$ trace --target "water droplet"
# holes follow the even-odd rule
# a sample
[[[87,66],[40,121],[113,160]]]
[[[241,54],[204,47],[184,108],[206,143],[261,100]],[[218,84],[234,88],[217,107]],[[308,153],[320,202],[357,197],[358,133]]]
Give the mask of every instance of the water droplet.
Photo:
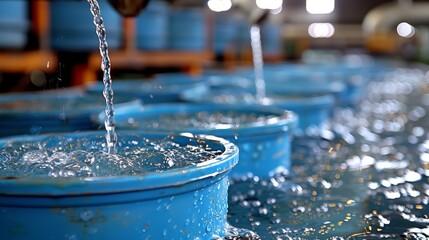
[[[79,217],[80,215],[80,219],[84,222],[87,222],[91,220],[92,220],[93,216],[94,218],[94,214],[93,212],[89,210],[84,210],[86,211],[81,211]]]

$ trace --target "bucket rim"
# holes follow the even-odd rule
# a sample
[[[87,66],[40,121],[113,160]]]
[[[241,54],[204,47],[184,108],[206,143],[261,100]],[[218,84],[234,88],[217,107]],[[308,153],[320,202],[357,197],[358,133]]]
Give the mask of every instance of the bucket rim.
[[[279,132],[288,132],[297,127],[298,117],[294,112],[271,106],[267,106],[256,104],[223,104],[209,104],[170,103],[172,104],[157,104],[144,106],[137,111],[123,111],[119,108],[116,109],[116,119],[118,128],[127,128],[124,122],[127,119],[134,116],[135,118],[148,116],[184,114],[191,114],[201,112],[209,112],[234,111],[250,113],[258,113],[273,117],[274,121],[270,121],[256,124],[247,124],[243,126],[235,127],[231,127],[223,129],[207,129],[192,127],[186,127],[183,129],[161,129],[140,127],[138,131],[173,134],[180,132],[190,132],[196,134],[208,134],[231,139],[231,135],[252,136],[263,134]],[[104,122],[104,113],[100,113],[98,117],[98,122]]]
[[[271,103],[264,104],[264,106],[278,107],[285,108],[289,107],[293,107],[294,109],[285,109],[293,111],[299,108],[316,108],[333,107],[335,104],[335,98],[334,94],[329,93],[311,94],[307,95],[293,94],[283,94],[280,92],[268,92],[266,96],[268,98],[275,98]],[[224,95],[249,95],[253,96],[255,95],[243,89],[212,89],[205,92],[196,92],[191,89],[184,91],[181,97],[184,101],[192,103],[205,104],[256,104],[253,102],[245,102],[227,103],[217,102],[210,98],[212,98]],[[280,100],[274,100],[278,98]]]
[[[273,102],[273,106],[281,106],[295,108],[302,108],[306,109],[315,108],[322,108],[333,107],[335,104],[335,96],[332,94],[322,94],[318,95],[298,96],[300,98],[294,99],[287,99],[287,97],[293,97],[293,95],[290,95],[286,96],[285,94],[285,101],[283,102]],[[280,94],[271,94],[274,96],[283,96]],[[270,96],[270,94],[267,95]]]
[[[73,196],[119,193],[143,191],[183,185],[200,180],[218,178],[232,169],[238,162],[238,147],[229,141],[215,136],[207,135],[199,135],[187,133],[179,133],[172,136],[176,139],[179,138],[184,138],[208,141],[225,149],[222,153],[214,158],[201,163],[180,168],[173,169],[160,172],[150,172],[140,175],[109,176],[107,177],[64,177],[60,178],[46,177],[0,177],[0,196]],[[10,137],[0,139],[0,148],[8,141],[40,140],[55,135],[78,137],[104,135],[105,131],[85,131],[87,132],[54,134],[45,134],[34,136],[26,135]],[[172,135],[162,133],[148,133],[132,131],[118,131],[118,137],[123,136],[140,136],[148,138],[160,138]]]
[[[30,122],[30,123],[34,120],[65,120],[69,118],[86,118],[88,115],[97,114],[106,107],[101,95],[87,94],[86,93],[73,90],[69,92],[64,91],[54,92],[41,92],[19,93],[0,95],[0,104],[13,104],[22,101],[23,108],[0,108],[0,116],[9,119],[18,119],[19,121]],[[135,98],[119,98],[119,102],[114,106],[129,108],[139,108],[142,104],[142,100]],[[34,105],[25,104],[26,102],[33,103],[48,104],[47,107],[53,102],[58,102],[59,100],[63,108],[59,108],[53,107],[49,109],[34,108]],[[76,103],[89,103],[95,104],[92,106],[82,104],[82,108],[74,106],[72,105]],[[29,117],[28,121],[24,120]],[[99,104],[95,103],[99,100]],[[63,107],[69,106],[66,109]]]
[[[185,89],[190,89],[208,87],[205,82],[196,80],[192,82],[190,81],[187,82],[169,83],[165,81],[158,80],[136,79],[118,79],[113,83],[115,90],[115,94],[135,94],[139,95],[162,94],[177,94],[181,92]],[[97,93],[101,92],[105,88],[102,82],[97,81],[92,83],[86,84],[85,87],[86,92],[93,93]]]

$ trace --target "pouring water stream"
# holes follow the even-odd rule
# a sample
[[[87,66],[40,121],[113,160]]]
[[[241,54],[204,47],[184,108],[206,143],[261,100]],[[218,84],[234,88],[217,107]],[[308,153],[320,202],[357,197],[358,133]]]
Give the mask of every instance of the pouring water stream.
[[[106,131],[106,139],[107,149],[109,154],[116,154],[117,135],[115,130],[116,124],[114,117],[115,112],[114,111],[113,103],[114,95],[112,87],[112,81],[110,72],[111,70],[111,66],[110,59],[108,53],[108,45],[106,37],[106,33],[104,25],[104,21],[101,15],[100,8],[97,0],[88,0],[90,7],[91,12],[94,17],[93,21],[96,28],[96,33],[98,37],[99,43],[99,48],[102,60],[101,67],[103,74],[103,81],[104,85],[103,94],[106,102],[106,106],[105,110],[106,118],[104,123]]]
[[[254,69],[255,80],[256,92],[256,99],[259,103],[263,104],[266,97],[266,89],[264,76],[263,69],[263,55],[261,43],[260,27],[256,24],[251,26],[250,32],[251,40],[252,53]]]

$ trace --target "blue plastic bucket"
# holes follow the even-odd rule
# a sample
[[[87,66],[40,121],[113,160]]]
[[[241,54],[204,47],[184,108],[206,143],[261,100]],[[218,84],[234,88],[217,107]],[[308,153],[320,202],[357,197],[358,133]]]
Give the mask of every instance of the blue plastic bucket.
[[[79,94],[76,92],[68,93],[60,90],[58,93],[53,92],[45,93],[32,93],[10,94],[0,95],[0,136],[6,136],[26,134],[35,134],[57,132],[63,132],[97,129],[101,126],[95,123],[93,117],[105,108],[105,101],[101,94],[97,95],[91,95]],[[115,102],[119,103],[118,105],[125,108],[138,109],[141,105],[141,101],[128,99],[122,100],[119,97]]]
[[[202,8],[184,8],[180,9],[175,9],[170,12],[169,21],[169,48],[175,50],[179,50],[200,51],[206,49],[206,22],[204,12]]]
[[[363,98],[365,94],[365,90],[371,77],[371,72],[369,68],[363,67],[354,66],[338,65],[333,66],[325,66],[326,69],[321,69],[327,72],[330,72],[332,77],[345,83],[346,87],[345,95],[343,99],[342,104],[344,106],[352,107],[357,105]]]
[[[353,107],[362,99],[368,82],[371,77],[371,73],[370,68],[359,66],[351,66],[344,64],[306,64],[278,64],[276,65],[269,65],[264,72],[268,90],[273,89],[277,89],[279,85],[299,85],[303,83],[305,85],[309,85],[312,87],[303,87],[308,89],[299,90],[304,92],[324,88],[326,89],[331,88],[336,94],[338,98],[338,105],[345,107]],[[251,78],[252,73],[248,70],[242,70],[242,73]],[[286,89],[291,88],[290,86],[280,88]]]
[[[28,6],[28,1],[7,0],[5,1],[0,1],[0,48],[20,48],[24,47],[27,42],[27,31],[29,27],[29,21],[27,16]]]
[[[169,23],[168,14],[168,2],[161,0],[155,0],[149,2],[145,10],[137,16],[136,20],[137,28],[137,48],[145,50],[159,50],[166,49],[168,45],[168,21]]]
[[[180,94],[180,100],[182,95],[186,92],[189,94],[194,94],[199,95],[204,94],[212,89],[237,88],[242,90],[252,88],[254,87],[254,83],[250,80],[246,78],[228,73],[224,72],[209,73],[205,73],[202,75],[195,76],[184,73],[164,73],[156,74],[154,78],[155,83],[170,85],[179,85],[199,84],[203,84],[207,86],[206,88],[199,88],[195,89],[191,88],[184,89]]]
[[[271,105],[277,107],[294,112],[298,115],[299,119],[298,128],[304,130],[310,127],[321,127],[325,123],[331,118],[332,112],[335,106],[335,97],[330,94],[322,94],[324,95],[304,96],[291,96],[279,95],[267,96],[272,98],[273,103],[272,101]]]
[[[251,80],[245,77],[234,74],[218,71],[220,72],[205,73],[202,77],[207,83],[209,85],[210,89],[216,90],[217,89],[239,89],[243,90],[250,89],[254,88],[255,84],[254,81]]]
[[[342,80],[331,77],[325,72],[319,71],[316,69],[311,70],[311,67],[296,65],[280,65],[272,65],[264,70],[264,74],[266,93],[270,94],[296,96],[310,96],[331,94],[335,96],[337,106],[344,106],[348,101],[349,96],[347,90],[347,85]],[[236,74],[245,77],[254,81],[254,76],[253,69],[241,69]],[[255,85],[251,88],[247,89],[248,92],[254,93],[256,92]]]
[[[61,177],[57,178],[33,176],[28,177],[4,175],[0,170],[0,220],[3,224],[0,233],[1,239],[167,239],[212,239],[214,235],[223,236],[225,232],[227,209],[228,174],[238,160],[238,148],[225,140],[210,136],[190,137],[186,135],[177,135],[167,138],[175,144],[191,146],[197,149],[203,144],[205,148],[220,151],[219,155],[199,163],[159,170],[155,165],[148,169],[145,173],[133,175],[122,175],[87,177]],[[46,136],[42,135],[30,137],[11,138],[0,141],[0,150],[28,143],[45,145],[55,149],[62,145],[66,151],[74,150],[94,152],[103,150],[104,132],[88,132],[82,133]],[[167,137],[165,135],[118,132],[118,138],[123,140],[119,150],[132,146],[135,141],[154,141]],[[87,146],[74,143],[83,138],[87,138],[92,142]],[[157,154],[143,160],[158,162]],[[58,144],[59,139],[64,145]]]
[[[215,21],[214,22],[214,27],[213,31],[214,40],[213,47],[214,51],[218,54],[223,54],[227,51],[230,51],[237,47],[238,29],[238,25],[237,20],[234,15],[229,12],[225,12],[221,13],[215,13],[214,16]]]
[[[280,24],[275,24],[277,23],[266,21],[261,27],[261,35],[262,51],[265,57],[266,56],[281,56],[283,51],[281,31],[282,27]]]
[[[50,3],[50,17],[51,27],[50,38],[52,48],[57,50],[74,51],[86,51],[98,49],[98,42],[89,3],[85,0],[78,0],[74,1],[66,0],[52,0]],[[122,43],[122,18],[110,4],[105,0],[98,0],[106,30],[109,49],[116,49],[121,47]]]
[[[117,108],[116,120],[118,128],[136,129],[147,132],[158,132],[167,133],[190,132],[194,134],[209,134],[224,138],[236,144],[240,150],[240,162],[230,175],[236,177],[245,175],[249,173],[262,177],[267,177],[278,170],[288,170],[291,164],[290,159],[291,134],[297,122],[295,114],[288,112],[263,106],[249,105],[227,105],[205,104],[200,105],[186,104],[162,104],[143,107],[140,111],[122,111]],[[99,122],[104,121],[104,116],[100,115]]]
[[[202,82],[194,81],[186,83],[180,82],[173,83],[160,81],[140,80],[116,80],[113,84],[114,92],[116,96],[126,99],[127,98],[137,98],[142,100],[143,104],[163,103],[176,102],[181,102],[180,96],[182,92],[188,89],[192,89],[197,92],[201,91],[205,91],[208,87],[206,83]],[[100,82],[95,82],[97,83],[92,83],[86,86],[87,92],[92,93],[98,94],[103,91],[104,85]]]
[[[170,73],[159,73],[155,75],[153,79],[155,83],[172,85],[183,84],[189,84],[202,83],[203,78],[199,76],[196,76],[181,72],[172,72]]]
[[[299,118],[297,128],[303,131],[310,127],[320,127],[330,119],[332,111],[335,106],[335,97],[331,94],[300,96],[295,96],[284,94],[268,94],[264,104],[269,106],[291,111],[297,114]],[[191,91],[185,91],[182,95],[183,100],[188,102],[199,103],[232,104],[246,104],[253,105],[258,104],[254,94],[238,89],[227,89],[219,90],[206,91],[205,93],[198,93]]]

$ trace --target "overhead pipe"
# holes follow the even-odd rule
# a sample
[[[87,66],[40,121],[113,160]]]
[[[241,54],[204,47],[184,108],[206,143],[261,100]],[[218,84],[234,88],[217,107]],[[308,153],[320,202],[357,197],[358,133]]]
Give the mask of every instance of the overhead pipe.
[[[405,3],[387,3],[379,6],[371,10],[364,18],[362,26],[364,34],[369,35],[378,32],[389,32],[393,30],[401,22],[407,22],[412,25],[423,24],[429,25],[429,3],[423,2],[418,2],[403,4]]]

